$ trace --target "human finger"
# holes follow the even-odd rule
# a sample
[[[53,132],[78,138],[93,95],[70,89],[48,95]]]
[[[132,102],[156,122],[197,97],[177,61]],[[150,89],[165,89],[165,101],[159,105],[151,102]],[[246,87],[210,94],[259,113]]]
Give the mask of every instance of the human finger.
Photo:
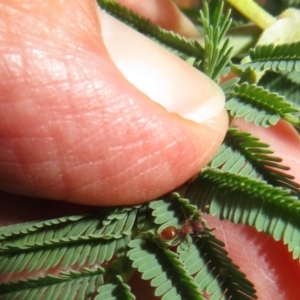
[[[129,35],[130,41],[143,45],[141,52],[150,51],[157,59],[157,67],[168,65],[173,77],[159,77],[151,84],[157,95],[166,94],[163,98],[166,108],[150,100],[145,91],[140,91],[128,81],[115,65],[102,40],[98,9],[93,1],[70,1],[1,1],[1,19],[6,21],[0,27],[1,40],[0,59],[2,80],[0,86],[1,124],[0,128],[1,156],[0,187],[3,191],[23,195],[97,205],[131,204],[146,201],[172,190],[192,176],[209,160],[221,142],[226,130],[227,120],[223,110],[224,98],[218,87],[207,78],[167,52],[133,31]],[[136,55],[136,65],[150,66]],[[172,90],[180,83],[182,92],[176,96]],[[159,88],[155,85],[163,81]],[[182,114],[181,108],[187,108]]]

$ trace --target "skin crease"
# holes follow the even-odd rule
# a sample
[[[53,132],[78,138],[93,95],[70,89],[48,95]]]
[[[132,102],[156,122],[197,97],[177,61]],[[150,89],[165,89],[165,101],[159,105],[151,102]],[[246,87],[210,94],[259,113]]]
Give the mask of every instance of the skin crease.
[[[39,184],[39,188],[35,190],[24,191],[28,183],[28,178],[21,177],[16,179],[18,173],[29,172],[29,167],[25,167],[32,151],[29,142],[26,149],[22,143],[17,143],[16,138],[24,135],[39,140],[38,149],[41,149],[37,160],[47,162],[49,151],[47,147],[54,138],[69,141],[57,150],[65,158],[69,147],[79,142],[80,138],[84,138],[91,128],[85,128],[86,121],[83,115],[88,115],[92,123],[97,123],[96,115],[100,108],[96,106],[95,99],[90,99],[88,105],[76,105],[81,98],[77,95],[69,105],[62,105],[61,98],[55,99],[60,95],[67,99],[71,98],[73,90],[65,92],[65,80],[54,85],[42,84],[49,81],[53,82],[55,78],[39,78],[37,71],[35,75],[25,74],[9,79],[11,74],[5,74],[6,81],[0,87],[2,91],[16,105],[9,109],[9,103],[4,103],[0,111],[6,108],[5,113],[1,113],[1,155],[6,154],[7,160],[12,158],[3,149],[9,146],[18,151],[23,167],[18,169],[18,164],[14,164],[14,168],[10,167],[12,174],[4,173],[12,179],[11,191],[15,192],[17,187],[21,186],[22,190],[16,192],[22,194],[59,199],[68,199],[75,202],[87,197],[91,191],[85,190],[80,192],[77,197],[70,195],[71,191],[59,192],[59,186],[47,186],[48,179],[34,177],[37,170],[31,173],[32,181]],[[197,148],[196,136],[195,132],[200,130],[191,122],[183,121],[177,116],[167,114],[164,109],[145,100],[145,96],[131,87],[117,70],[111,66],[111,62],[94,28],[99,29],[99,25],[94,18],[86,18],[96,13],[93,5],[80,2],[81,11],[74,9],[75,5],[73,0],[70,8],[73,17],[76,12],[76,18],[82,20],[77,24],[82,24],[80,30],[74,31],[71,25],[67,31],[61,31],[59,25],[54,32],[50,32],[45,29],[38,37],[31,34],[23,38],[29,39],[28,43],[41,44],[41,39],[54,52],[52,57],[48,57],[50,61],[60,55],[64,47],[68,47],[71,57],[66,66],[75,69],[71,85],[74,90],[81,88],[76,84],[81,76],[78,70],[84,67],[89,67],[91,78],[104,76],[97,69],[101,67],[102,73],[107,69],[106,78],[118,78],[117,83],[111,83],[106,93],[113,99],[117,97],[117,91],[126,91],[144,103],[140,106],[137,104],[136,110],[141,110],[157,120],[165,119],[163,125],[162,132],[169,126],[174,126],[174,119],[181,123],[176,130],[183,131],[187,136],[185,141],[180,141],[182,146],[188,139],[190,144]],[[255,285],[259,299],[295,299],[300,276],[298,261],[293,261],[283,245],[262,234],[258,234],[252,229],[222,221],[218,221],[211,217],[206,216],[209,225],[216,228],[215,233],[217,237],[224,241],[232,259],[242,270]],[[0,218],[2,225],[29,220],[40,219],[75,213],[90,208],[58,202],[44,201],[3,193],[0,210]],[[299,161],[299,143],[292,131],[283,123],[278,124],[275,128],[261,130],[237,120],[235,124],[242,128],[252,131],[266,142],[271,137],[270,142],[277,155],[285,158],[285,164],[291,167],[291,172],[296,174],[300,168]],[[25,94],[36,96],[43,96],[42,101],[35,103],[38,109],[26,117],[19,114],[15,119],[9,115],[22,110],[17,101]],[[91,142],[97,137],[99,123],[87,140],[85,146],[81,144],[78,151],[73,153],[73,160],[79,159],[76,155],[89,157],[102,148]],[[43,133],[49,133],[49,128],[41,127],[42,122],[45,117],[42,113],[43,102],[54,113],[48,119],[51,126],[51,138],[42,140]],[[20,9],[23,17],[27,13],[30,30],[34,30],[31,25],[43,21],[29,13],[35,14],[32,9],[27,10],[26,8]],[[56,24],[64,21],[57,16],[61,8],[57,2],[51,9],[55,9],[55,15],[46,14],[50,24]],[[63,130],[54,125],[57,121],[61,122],[64,129],[68,128],[70,118],[74,118],[79,125],[65,134]],[[139,299],[145,299],[146,288],[136,281],[134,287],[135,292],[141,292]],[[10,8],[10,15],[18,12],[10,0],[9,6],[1,7],[0,11],[3,15],[3,8]],[[3,41],[1,35],[0,52],[2,56],[9,51]],[[187,156],[199,156],[200,150],[190,153],[180,153],[180,159]],[[51,172],[56,176],[55,166],[49,165],[43,172]],[[29,53],[27,64],[31,68],[30,61],[38,53]],[[31,107],[32,103],[24,100],[21,104],[26,108]],[[22,94],[12,95],[11,89],[17,85],[19,89],[13,88],[14,93],[22,89]],[[8,39],[17,27],[10,26],[10,31],[6,37]],[[164,160],[175,154],[170,151],[165,153]],[[60,50],[52,46],[56,44],[60,45],[64,40],[65,43]],[[45,91],[39,91],[41,83],[49,94],[47,99]],[[19,43],[17,39],[12,40],[11,48]],[[100,98],[103,91],[99,92],[96,88],[94,92]],[[171,163],[176,163],[179,155],[175,155]],[[90,198],[92,204],[96,196],[92,192]],[[96,172],[83,172],[93,177]],[[77,113],[70,116],[70,107]],[[9,182],[2,174],[1,181],[6,180],[6,186]],[[132,141],[133,143],[143,137],[143,134]],[[182,168],[187,165],[188,161],[182,161]],[[76,41],[76,51],[80,50],[80,54],[75,52],[74,41]],[[4,143],[9,138],[14,144]],[[287,147],[291,157],[286,158]],[[45,39],[49,34],[54,41]],[[137,118],[132,117],[128,122],[134,122]],[[32,84],[33,88],[28,90],[27,84]],[[139,132],[145,127],[141,126],[135,133]],[[100,53],[105,59],[98,59]],[[87,59],[73,59],[82,56]],[[76,170],[79,177],[82,170]],[[87,90],[90,82],[86,79]],[[0,20],[8,20],[2,15]],[[3,191],[9,192],[6,188],[2,186]],[[48,195],[43,194],[45,190],[49,191]],[[38,10],[48,9],[41,6]],[[158,190],[157,196],[164,191]],[[25,126],[29,120],[31,126]],[[31,80],[37,81],[34,86]],[[65,179],[71,182],[74,178]],[[90,59],[94,63],[89,65]],[[45,0],[42,5],[47,5]],[[38,132],[38,127],[43,130]],[[88,48],[92,50],[87,53]],[[59,119],[64,116],[63,120]]]
[[[93,1],[75,1],[23,2],[21,9],[19,1],[1,4],[1,20],[5,20],[11,26],[1,26],[2,46],[1,52],[2,78],[0,85],[1,93],[1,102],[0,155],[1,159],[0,188],[5,191],[24,195],[97,205],[132,204],[146,201],[167,193],[186,181],[208,162],[222,141],[227,125],[227,118],[224,113],[211,119],[210,123],[218,124],[213,129],[207,121],[200,124],[183,119],[154,102],[128,82],[112,62],[102,42],[97,7]],[[200,101],[204,101],[215,94],[209,80],[200,79],[208,91]],[[19,89],[15,88],[17,82]]]

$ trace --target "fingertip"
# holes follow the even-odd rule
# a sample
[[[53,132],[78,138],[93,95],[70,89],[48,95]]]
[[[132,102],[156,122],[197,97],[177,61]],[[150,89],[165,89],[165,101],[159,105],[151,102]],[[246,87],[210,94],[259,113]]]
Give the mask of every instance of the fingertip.
[[[189,120],[199,123],[203,123],[216,118],[224,108],[225,102],[225,97],[223,92],[219,86],[209,78],[154,42],[125,25],[104,12],[100,12],[101,18],[102,35],[106,47],[114,63],[126,78],[131,83],[151,99],[164,107],[170,112],[174,112]],[[221,132],[225,130],[223,126]]]
[[[33,33],[27,32],[33,42],[19,47],[20,43],[16,43],[15,51],[30,67],[24,63],[21,67],[27,66],[26,81],[16,81],[21,78],[12,69],[6,75],[11,88],[3,100],[6,109],[10,114],[2,112],[1,143],[1,189],[7,192],[37,197],[94,205],[121,205],[141,203],[150,200],[173,190],[194,175],[207,163],[221,143],[227,127],[226,113],[224,111],[224,97],[217,86],[206,77],[166,51],[150,47],[150,56],[144,51],[149,41],[135,43],[135,38],[131,38],[132,31],[126,37],[128,46],[131,42],[139,51],[128,57],[130,51],[120,38],[126,34],[124,27],[120,32],[121,36],[117,36],[117,48],[123,48],[123,63],[132,71],[147,82],[153,80],[153,85],[146,85],[157,95],[147,94],[146,90],[136,88],[137,83],[131,84],[112,62],[103,46],[98,26],[93,26],[77,32],[70,37],[70,20],[69,8],[62,5],[59,16],[60,22],[47,36],[47,42],[52,46],[44,49],[44,37],[36,27]],[[143,60],[142,74],[132,67],[140,56]],[[89,5],[84,1],[76,8],[91,12],[90,18],[98,17],[91,9],[84,9],[83,5]],[[46,19],[42,30],[48,26],[52,29],[53,14],[50,21]],[[36,56],[38,47],[43,47],[43,55]],[[78,40],[90,41],[90,43],[78,43]],[[13,90],[23,91],[17,94],[10,92]],[[63,5],[71,5],[67,0]],[[103,36],[108,31],[104,27]],[[55,62],[59,68],[53,68]],[[158,105],[148,98],[156,100]],[[95,19],[91,24],[97,24]],[[55,32],[61,33],[58,37]]]

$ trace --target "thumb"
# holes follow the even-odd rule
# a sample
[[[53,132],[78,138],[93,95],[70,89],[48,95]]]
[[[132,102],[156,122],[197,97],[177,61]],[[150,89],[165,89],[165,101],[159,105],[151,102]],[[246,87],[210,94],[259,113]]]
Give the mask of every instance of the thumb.
[[[131,204],[145,201],[170,191],[187,180],[207,163],[223,139],[227,125],[227,116],[223,113],[224,98],[218,87],[204,76],[156,45],[101,13],[101,25],[97,5],[92,1],[7,1],[1,1],[0,8],[1,19],[6,21],[0,25],[1,46],[0,51],[1,78],[0,87],[1,122],[0,127],[0,189],[7,192],[23,195],[97,205]],[[131,45],[138,51],[133,52]],[[105,44],[102,39],[101,26]]]

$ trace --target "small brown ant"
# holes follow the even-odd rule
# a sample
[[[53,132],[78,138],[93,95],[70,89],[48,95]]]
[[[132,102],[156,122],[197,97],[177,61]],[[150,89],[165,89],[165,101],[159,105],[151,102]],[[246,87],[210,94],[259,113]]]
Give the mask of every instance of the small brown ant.
[[[161,239],[164,241],[170,241],[174,240],[179,242],[180,243],[188,237],[186,236],[198,237],[200,238],[207,235],[207,231],[205,225],[205,221],[201,218],[201,214],[202,212],[201,211],[199,216],[192,215],[187,219],[186,219],[180,228],[176,228],[175,226],[169,226],[163,229],[161,233],[160,234]]]

